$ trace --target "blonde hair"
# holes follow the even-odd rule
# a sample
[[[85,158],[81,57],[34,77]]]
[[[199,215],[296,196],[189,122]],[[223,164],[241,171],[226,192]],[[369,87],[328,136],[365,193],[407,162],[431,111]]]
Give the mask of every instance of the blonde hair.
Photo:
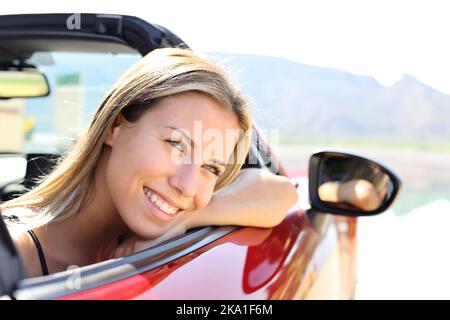
[[[224,70],[215,63],[204,58],[187,49],[167,48],[154,50],[129,69],[110,90],[98,107],[88,127],[84,133],[48,176],[43,178],[39,185],[21,196],[0,205],[0,210],[23,207],[35,209],[37,213],[28,218],[30,224],[34,227],[43,225],[51,221],[62,221],[74,215],[85,205],[94,177],[97,164],[103,149],[103,142],[108,128],[112,126],[118,115],[122,113],[128,121],[134,122],[159,99],[187,91],[195,91],[206,95],[236,114],[243,133],[232,154],[233,159],[224,173],[219,177],[215,187],[215,192],[227,185],[235,178],[242,166],[248,153],[251,141],[251,121],[247,101],[232,84]]]

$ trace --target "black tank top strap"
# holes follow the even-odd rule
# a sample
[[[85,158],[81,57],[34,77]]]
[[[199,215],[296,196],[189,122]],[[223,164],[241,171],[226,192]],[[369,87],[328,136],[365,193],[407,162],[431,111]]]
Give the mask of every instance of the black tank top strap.
[[[43,250],[39,241],[37,237],[33,231],[32,230],[28,230],[28,232],[32,239],[35,244],[38,254],[40,262],[43,275],[49,275],[48,269]],[[14,223],[21,223],[20,218],[14,215],[3,215],[4,214],[1,215],[4,220],[7,220]]]
[[[32,230],[28,230],[28,232],[33,240],[36,246],[42,270],[43,275],[49,275],[49,274],[45,258],[43,250],[39,241],[36,235],[35,234]]]

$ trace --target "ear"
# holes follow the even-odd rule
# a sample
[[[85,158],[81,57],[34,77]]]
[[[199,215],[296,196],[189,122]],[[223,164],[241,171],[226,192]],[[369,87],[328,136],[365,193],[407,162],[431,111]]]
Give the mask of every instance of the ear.
[[[125,120],[121,112],[119,114],[114,121],[114,122],[107,130],[107,132],[105,137],[104,144],[111,146],[113,146],[115,141],[116,141],[123,123],[124,123]]]

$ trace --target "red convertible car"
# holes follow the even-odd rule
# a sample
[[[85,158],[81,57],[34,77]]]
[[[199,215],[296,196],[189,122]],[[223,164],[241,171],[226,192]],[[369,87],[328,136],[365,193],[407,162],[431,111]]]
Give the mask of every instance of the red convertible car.
[[[220,227],[211,226],[190,230],[185,234],[135,254],[38,278],[28,278],[16,249],[1,218],[0,221],[0,297],[19,299],[350,299],[354,293],[356,269],[356,228],[358,216],[378,214],[386,210],[393,202],[400,187],[400,182],[393,172],[376,162],[361,156],[337,151],[324,151],[313,154],[310,159],[309,172],[295,178],[298,182],[299,203],[288,212],[284,221],[274,228],[265,229],[232,226]],[[118,76],[142,56],[156,48],[177,46],[188,47],[181,39],[165,28],[132,16],[91,14],[0,15],[0,201],[5,201],[33,186],[33,178],[51,169],[51,162],[65,151],[83,126],[96,105]],[[317,190],[326,181],[344,182],[351,179],[365,179],[375,183],[382,180],[383,200],[377,208],[367,212],[345,203],[324,201]],[[253,145],[244,167],[266,168],[276,174],[289,176],[255,126]]]

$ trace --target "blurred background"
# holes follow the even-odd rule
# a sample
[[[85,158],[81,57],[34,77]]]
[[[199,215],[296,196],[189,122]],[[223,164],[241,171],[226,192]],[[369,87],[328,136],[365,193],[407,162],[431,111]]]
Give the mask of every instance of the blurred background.
[[[446,246],[450,241],[447,224],[450,220],[450,152],[450,49],[445,40],[450,29],[449,10],[445,1],[273,1],[119,1],[83,1],[69,2],[16,0],[4,4],[1,14],[58,12],[75,13],[80,12],[113,13],[136,15],[172,30],[196,50],[208,54],[231,70],[239,85],[252,101],[255,120],[266,133],[288,171],[301,174],[305,172],[310,154],[316,149],[333,147],[357,152],[381,162],[396,172],[403,182],[403,189],[397,202],[389,211],[379,216],[358,219],[359,260],[356,299],[450,298],[450,261]],[[53,56],[51,64],[44,55],[33,61],[48,77],[55,94],[50,98],[30,99],[20,105],[8,105],[8,101],[1,101],[0,131],[11,132],[11,126],[21,126],[23,135],[0,140],[0,150],[49,151],[63,150],[86,123],[106,91],[129,65],[138,60],[140,56],[124,54],[120,63],[114,58],[111,68],[96,67],[96,58],[104,65],[107,56],[61,54]],[[8,110],[18,109],[23,120],[16,124],[8,118]],[[7,177],[9,171],[0,167],[2,177]]]

